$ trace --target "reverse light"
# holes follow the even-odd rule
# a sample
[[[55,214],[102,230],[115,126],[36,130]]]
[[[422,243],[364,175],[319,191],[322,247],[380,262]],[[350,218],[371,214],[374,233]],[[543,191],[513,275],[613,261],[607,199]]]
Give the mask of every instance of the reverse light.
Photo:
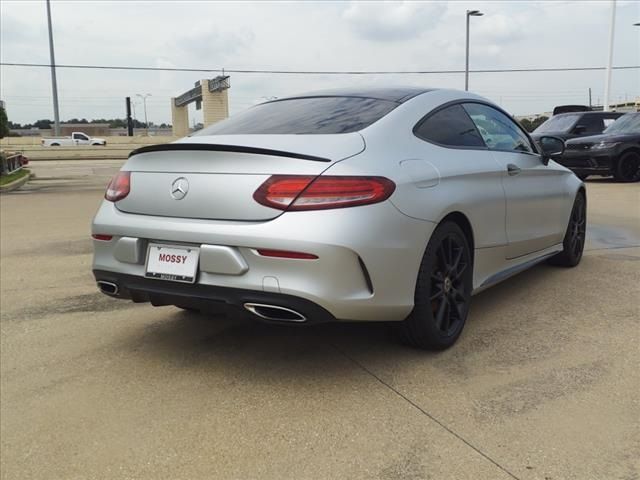
[[[105,195],[105,199],[112,202],[116,202],[125,198],[130,192],[130,171],[120,171],[113,177],[108,186]]]
[[[268,249],[256,249],[259,255],[267,257],[286,258],[292,259],[296,259],[311,260],[318,259],[318,256],[313,254],[300,252],[280,250]]]
[[[379,203],[387,199],[395,189],[394,182],[384,177],[372,176],[329,176],[273,175],[262,184],[253,195],[254,199],[260,204],[281,210],[294,211],[319,210],[341,208]]]

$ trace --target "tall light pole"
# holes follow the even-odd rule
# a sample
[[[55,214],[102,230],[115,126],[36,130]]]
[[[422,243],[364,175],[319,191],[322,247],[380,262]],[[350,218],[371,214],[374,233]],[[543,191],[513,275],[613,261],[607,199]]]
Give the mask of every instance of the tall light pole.
[[[603,107],[603,111],[609,111],[609,101],[611,81],[612,71],[612,63],[615,27],[616,0],[612,0],[611,11],[610,25],[609,34],[609,43],[608,62],[606,70],[605,83],[604,102]]]
[[[469,61],[469,34],[470,16],[481,16],[484,14],[478,10],[467,10],[466,13],[466,52],[465,75],[465,91],[468,91]]]
[[[54,136],[60,136],[59,110],[58,101],[57,84],[55,64],[55,60],[53,39],[51,13],[50,1],[46,0],[46,4],[48,24],[50,58],[53,99],[54,115]]]
[[[143,95],[141,94],[136,94],[136,96],[140,97],[143,101],[145,120],[146,132],[148,136],[149,126],[147,117],[147,113],[146,102],[147,97],[152,96],[150,93],[148,93]]]

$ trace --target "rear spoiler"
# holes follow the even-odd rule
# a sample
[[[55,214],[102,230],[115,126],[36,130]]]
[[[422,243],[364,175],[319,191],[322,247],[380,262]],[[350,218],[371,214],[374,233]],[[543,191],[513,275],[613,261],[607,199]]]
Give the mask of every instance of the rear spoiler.
[[[561,106],[556,106],[553,111],[552,115],[563,114],[561,113],[582,112],[586,112],[594,110],[591,107],[582,105],[563,105]]]
[[[142,147],[134,150],[129,154],[129,158],[135,155],[145,153],[167,151],[213,151],[228,152],[249,153],[259,155],[264,155],[285,157],[306,160],[324,162],[331,162],[331,160],[326,158],[297,153],[271,149],[254,147],[231,145],[200,143],[169,143],[167,144],[161,144]]]

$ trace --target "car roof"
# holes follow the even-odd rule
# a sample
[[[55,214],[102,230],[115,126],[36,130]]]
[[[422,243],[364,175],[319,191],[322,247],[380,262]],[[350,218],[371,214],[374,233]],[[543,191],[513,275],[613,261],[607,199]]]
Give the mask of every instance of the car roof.
[[[299,98],[330,97],[352,97],[369,98],[402,103],[420,94],[436,90],[422,87],[406,86],[408,87],[357,87],[330,89],[311,92],[303,94],[280,98],[272,101],[274,102]]]

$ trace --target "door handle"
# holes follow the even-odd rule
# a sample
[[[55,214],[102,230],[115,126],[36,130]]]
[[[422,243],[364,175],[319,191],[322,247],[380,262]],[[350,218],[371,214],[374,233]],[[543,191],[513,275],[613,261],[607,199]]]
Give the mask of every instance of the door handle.
[[[521,168],[511,163],[507,165],[507,167],[508,175],[512,176],[517,175],[522,172]]]

